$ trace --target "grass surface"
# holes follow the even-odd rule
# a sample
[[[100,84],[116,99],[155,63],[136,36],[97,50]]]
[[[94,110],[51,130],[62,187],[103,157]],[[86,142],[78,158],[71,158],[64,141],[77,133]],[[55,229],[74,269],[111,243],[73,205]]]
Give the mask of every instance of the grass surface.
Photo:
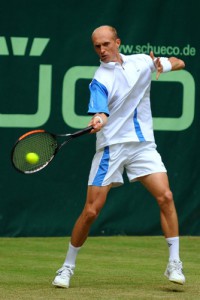
[[[196,237],[181,237],[181,258],[184,263],[184,267],[186,278],[186,284],[182,286],[170,283],[163,275],[168,259],[168,251],[164,237],[96,237],[89,238],[85,245],[79,253],[75,273],[71,280],[71,287],[67,289],[56,288],[50,284],[55,276],[55,271],[60,268],[64,260],[69,238],[0,238],[0,300],[18,299],[22,300],[59,299],[79,300],[102,299],[112,300],[135,299],[187,299],[191,300],[200,299],[200,270],[199,266],[200,258],[200,238]]]

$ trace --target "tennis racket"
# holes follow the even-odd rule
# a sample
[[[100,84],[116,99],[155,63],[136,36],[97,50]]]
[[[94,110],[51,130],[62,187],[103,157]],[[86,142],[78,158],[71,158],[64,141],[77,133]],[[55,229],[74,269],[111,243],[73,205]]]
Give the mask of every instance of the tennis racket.
[[[83,129],[70,134],[54,134],[41,129],[37,130],[30,131],[21,136],[17,141],[14,146],[12,150],[11,157],[12,163],[16,170],[25,174],[31,174],[37,172],[41,170],[49,164],[61,148],[73,139],[83,135],[90,132],[94,127],[90,126]]]

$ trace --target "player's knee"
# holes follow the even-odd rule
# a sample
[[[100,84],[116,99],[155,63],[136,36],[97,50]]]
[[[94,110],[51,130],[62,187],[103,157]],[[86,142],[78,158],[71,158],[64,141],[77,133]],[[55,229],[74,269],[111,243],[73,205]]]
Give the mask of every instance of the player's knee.
[[[86,223],[92,223],[98,216],[99,212],[93,208],[88,208],[85,213],[85,219]]]
[[[164,207],[163,206],[165,207],[171,205],[171,204],[173,201],[173,192],[172,194],[171,190],[168,190],[166,191],[161,195],[157,198],[158,203],[160,207]]]

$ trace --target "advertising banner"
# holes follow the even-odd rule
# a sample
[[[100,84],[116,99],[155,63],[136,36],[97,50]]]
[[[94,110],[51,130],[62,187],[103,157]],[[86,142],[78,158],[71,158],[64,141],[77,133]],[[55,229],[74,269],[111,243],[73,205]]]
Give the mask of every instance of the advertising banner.
[[[91,34],[96,27],[103,25],[110,25],[115,27],[121,40],[120,52],[126,55],[154,52],[154,56],[175,57],[181,58],[186,65],[184,70],[162,74],[158,80],[152,75],[151,102],[157,148],[167,169],[171,188],[173,192],[178,214],[181,235],[199,235],[200,231],[200,159],[198,145],[200,129],[200,76],[199,72],[200,50],[200,42],[198,35],[200,1],[158,0],[108,0],[104,3],[100,0],[37,1],[1,1],[0,6],[0,154],[0,236],[57,236],[70,235],[74,224],[84,205],[86,195],[88,176],[95,149],[95,135],[86,135],[77,139],[62,149],[49,166],[38,173],[27,175],[21,174],[13,168],[10,157],[12,147],[19,136],[30,130],[42,128],[55,133],[73,132],[87,126],[91,116],[87,115],[89,96],[89,84],[99,64],[99,59],[95,53],[91,41]],[[91,230],[91,235],[160,235],[161,231],[159,209],[155,200],[140,183],[129,183],[124,173],[124,185],[111,190],[104,208]]]

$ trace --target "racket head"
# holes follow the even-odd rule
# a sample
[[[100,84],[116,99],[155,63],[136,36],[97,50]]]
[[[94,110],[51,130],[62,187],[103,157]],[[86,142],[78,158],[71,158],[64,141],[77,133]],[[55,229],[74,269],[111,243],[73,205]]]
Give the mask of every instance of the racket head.
[[[41,170],[49,164],[54,157],[58,149],[58,144],[56,136],[44,130],[34,130],[28,132],[21,136],[15,144],[12,150],[11,157],[12,163],[16,170],[22,173],[27,174],[31,174]],[[30,162],[26,157],[28,153],[34,153],[38,157],[38,161]]]

